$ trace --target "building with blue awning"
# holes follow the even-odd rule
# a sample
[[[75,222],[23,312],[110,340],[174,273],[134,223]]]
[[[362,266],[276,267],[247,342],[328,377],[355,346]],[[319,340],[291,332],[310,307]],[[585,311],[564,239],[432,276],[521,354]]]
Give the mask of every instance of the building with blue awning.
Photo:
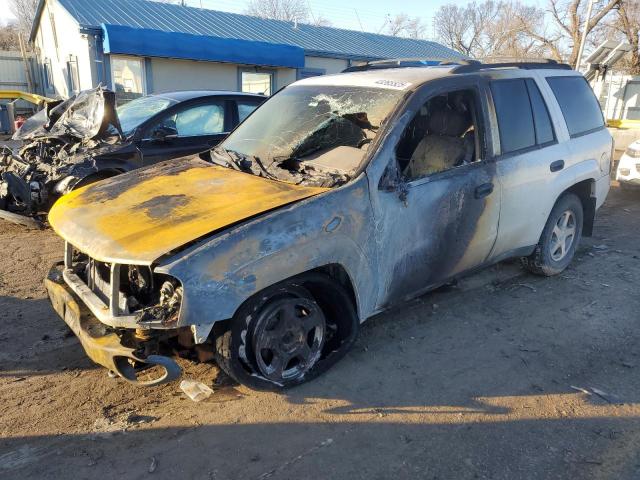
[[[460,54],[435,42],[387,36],[349,30],[265,19],[231,13],[142,0],[40,0],[30,37],[38,56],[41,74],[41,90],[45,95],[67,97],[78,91],[104,84],[115,90],[123,100],[150,93],[173,90],[204,89],[244,91],[268,95],[300,78],[339,72],[351,65],[371,60],[408,57],[458,59]]]

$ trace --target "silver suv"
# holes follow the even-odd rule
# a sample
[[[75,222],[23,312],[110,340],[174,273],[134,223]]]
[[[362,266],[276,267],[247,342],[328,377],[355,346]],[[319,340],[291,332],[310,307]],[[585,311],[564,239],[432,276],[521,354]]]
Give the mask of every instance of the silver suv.
[[[608,194],[613,143],[594,95],[584,77],[562,64],[482,64],[475,62],[429,66],[398,61],[368,64],[339,75],[310,78],[290,85],[264,103],[203,161],[197,156],[169,162],[82,188],[60,199],[50,212],[50,224],[66,242],[65,261],[53,268],[46,283],[53,306],[78,336],[90,357],[129,381],[153,385],[177,378],[181,368],[163,352],[170,343],[211,355],[232,378],[254,388],[286,388],[312,378],[340,359],[354,342],[360,323],[377,313],[474,270],[511,257],[522,257],[525,266],[535,274],[553,275],[563,271],[572,260],[581,236],[592,233],[595,215]],[[139,373],[154,364],[162,366],[163,375],[142,382]]]

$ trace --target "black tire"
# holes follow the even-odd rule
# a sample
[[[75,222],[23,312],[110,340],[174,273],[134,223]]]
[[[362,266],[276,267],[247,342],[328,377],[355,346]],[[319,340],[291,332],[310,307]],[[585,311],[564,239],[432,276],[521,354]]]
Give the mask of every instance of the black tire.
[[[313,273],[302,275],[268,288],[248,299],[238,310],[228,324],[219,329],[214,329],[216,362],[223,371],[239,383],[256,390],[283,390],[308,381],[323,373],[344,356],[356,340],[359,327],[359,321],[351,297],[345,288],[328,276],[320,273]],[[325,323],[325,336],[319,357],[300,375],[278,381],[267,377],[264,372],[264,362],[260,362],[254,349],[255,340],[261,333],[265,315],[282,303],[300,301],[312,308],[314,304],[322,313]]]
[[[564,271],[572,261],[581,238],[584,218],[582,201],[574,194],[568,193],[560,197],[553,208],[544,228],[539,242],[533,254],[522,259],[523,266],[535,274],[545,276],[557,275]],[[554,241],[557,237],[554,230],[566,217],[568,211],[573,216],[575,232],[570,240],[570,247],[563,249],[564,254],[561,258],[556,247],[558,242]]]

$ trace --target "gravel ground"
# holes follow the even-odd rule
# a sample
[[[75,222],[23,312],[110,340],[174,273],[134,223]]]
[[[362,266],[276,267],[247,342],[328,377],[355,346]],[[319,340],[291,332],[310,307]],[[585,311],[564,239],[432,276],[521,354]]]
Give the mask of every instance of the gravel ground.
[[[366,322],[354,350],[341,362],[318,380],[283,394],[259,393],[238,386],[214,387],[215,392],[207,401],[193,403],[174,384],[143,390],[109,377],[86,358],[79,344],[49,307],[41,282],[52,262],[62,257],[62,243],[50,230],[32,231],[0,221],[0,395],[0,479],[24,479],[83,478],[294,479],[640,479],[640,299],[637,286],[640,281],[640,195],[623,195],[615,187],[597,220],[594,238],[584,240],[574,263],[563,275],[547,279],[527,275],[515,262],[504,263],[461,281],[457,287],[439,290]],[[181,362],[188,377],[213,385],[219,370],[213,365]]]

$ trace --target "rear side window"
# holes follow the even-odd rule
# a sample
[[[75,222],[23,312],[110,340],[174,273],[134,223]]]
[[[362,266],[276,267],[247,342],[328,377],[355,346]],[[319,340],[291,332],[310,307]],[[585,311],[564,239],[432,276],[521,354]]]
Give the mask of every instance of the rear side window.
[[[551,88],[559,104],[566,122],[570,135],[575,136],[590,132],[604,127],[604,121],[600,106],[594,94],[586,80],[582,77],[574,76],[569,77],[548,77],[547,81]]]
[[[534,80],[528,78],[526,81],[529,93],[534,118],[536,137],[536,141],[538,145],[544,145],[555,141],[555,136],[549,113],[545,102]]]
[[[526,84],[523,78],[510,80],[499,80],[491,83],[491,89],[497,115],[502,153],[505,154],[532,147],[536,144],[533,115]]]
[[[244,121],[262,102],[255,100],[237,100],[238,113],[239,121],[240,123]]]

